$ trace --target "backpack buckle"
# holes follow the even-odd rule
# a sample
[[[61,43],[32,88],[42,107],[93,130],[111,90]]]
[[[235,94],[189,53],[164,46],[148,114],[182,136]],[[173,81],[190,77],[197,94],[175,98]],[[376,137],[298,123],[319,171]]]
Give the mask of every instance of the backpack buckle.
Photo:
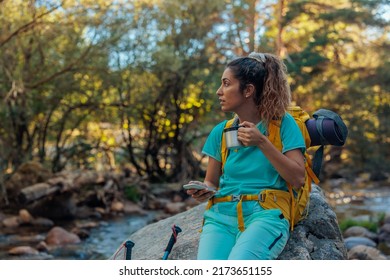
[[[259,193],[258,196],[258,201],[263,202],[265,201],[266,194],[264,193]]]
[[[234,202],[240,201],[241,199],[241,195],[232,195],[231,197],[231,201]]]

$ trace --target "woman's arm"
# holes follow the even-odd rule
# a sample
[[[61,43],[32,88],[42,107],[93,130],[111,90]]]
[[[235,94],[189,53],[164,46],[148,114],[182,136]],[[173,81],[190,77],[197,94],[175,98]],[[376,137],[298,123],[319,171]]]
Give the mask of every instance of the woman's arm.
[[[222,174],[222,166],[221,162],[220,162],[215,159],[211,157],[209,157],[208,165],[207,167],[206,174],[204,182],[209,186],[213,187],[216,189],[217,189],[219,185],[219,181],[220,177]]]
[[[305,166],[304,157],[300,149],[294,149],[282,154],[270,141],[266,136],[261,133],[253,123],[247,122],[240,124],[244,126],[238,129],[238,139],[246,146],[257,146],[261,150],[284,180],[296,188],[299,188],[303,186],[305,182]]]
[[[219,179],[222,173],[221,172],[221,162],[218,161],[211,157],[209,157],[209,159],[204,182],[192,181],[188,182],[191,183],[204,184],[213,189],[217,189],[219,184]],[[206,190],[188,190],[187,193],[188,194],[198,201],[201,202],[208,200],[214,193]]]

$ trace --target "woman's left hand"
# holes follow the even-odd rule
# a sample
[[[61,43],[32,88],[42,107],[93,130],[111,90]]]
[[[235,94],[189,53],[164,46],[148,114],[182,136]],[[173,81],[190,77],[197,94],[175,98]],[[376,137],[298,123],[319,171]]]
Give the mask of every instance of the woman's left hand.
[[[263,142],[266,137],[262,134],[255,124],[247,121],[245,121],[238,125],[242,126],[238,129],[238,140],[245,146],[257,146],[262,142]]]

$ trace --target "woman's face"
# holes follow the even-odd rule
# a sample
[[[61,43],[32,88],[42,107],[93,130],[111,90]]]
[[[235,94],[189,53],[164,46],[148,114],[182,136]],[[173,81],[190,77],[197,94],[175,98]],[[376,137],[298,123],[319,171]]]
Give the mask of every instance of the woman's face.
[[[221,81],[221,85],[217,91],[217,95],[218,95],[222,111],[225,112],[233,112],[237,113],[238,109],[243,105],[245,100],[244,95],[240,90],[240,85],[239,80],[235,78],[231,69],[230,68],[226,68],[222,76]]]

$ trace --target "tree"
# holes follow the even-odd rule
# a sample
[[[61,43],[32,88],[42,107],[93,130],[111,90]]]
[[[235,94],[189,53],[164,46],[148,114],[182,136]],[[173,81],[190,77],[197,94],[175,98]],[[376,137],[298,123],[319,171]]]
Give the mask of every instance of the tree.
[[[139,43],[128,50],[130,54],[125,56],[129,61],[133,62],[132,58],[136,57],[135,53],[146,52],[147,59],[142,60],[143,64],[135,63],[121,65],[123,61],[117,62],[122,71],[118,71],[118,81],[116,90],[120,100],[128,105],[121,108],[121,125],[125,142],[126,152],[131,163],[139,175],[148,175],[153,181],[173,181],[182,180],[190,176],[196,176],[200,173],[199,161],[192,152],[193,148],[191,142],[198,137],[193,135],[199,134],[198,119],[211,110],[211,106],[205,97],[210,94],[210,73],[215,73],[214,69],[220,68],[219,64],[210,64],[210,57],[216,52],[212,33],[215,25],[219,20],[220,1],[201,3],[197,1],[187,0],[180,3],[176,1],[165,1],[149,6],[145,4],[136,14],[137,22],[136,29],[132,32]],[[153,46],[153,49],[147,49],[148,44]]]
[[[378,16],[386,3],[382,1],[355,1],[342,0],[329,3],[325,1],[288,1],[287,12],[284,17],[283,28],[284,32],[283,40],[286,51],[285,57],[291,77],[291,82],[295,101],[311,112],[321,107],[329,108],[339,113],[347,123],[350,131],[349,138],[346,146],[348,153],[344,153],[343,157],[348,158],[350,163],[361,170],[374,169],[385,169],[384,165],[379,163],[388,162],[389,141],[382,137],[388,131],[388,126],[383,118],[383,114],[389,106],[388,99],[384,96],[388,95],[388,87],[382,82],[386,80],[382,72],[390,60],[384,56],[389,43],[388,30],[388,22],[382,17]],[[275,28],[276,24],[271,22],[267,33],[268,37],[277,37],[279,30]]]
[[[9,17],[1,17],[0,60],[0,93],[3,98],[2,109],[2,123],[0,129],[2,133],[3,142],[8,144],[5,166],[10,166],[14,169],[24,161],[38,157],[41,162],[46,162],[48,140],[54,143],[54,153],[52,167],[55,172],[64,168],[60,162],[67,148],[72,145],[69,141],[70,135],[84,122],[88,120],[88,112],[103,108],[101,92],[103,87],[107,86],[108,80],[104,78],[108,72],[109,48],[117,42],[120,37],[127,29],[123,22],[124,12],[117,17],[112,17],[122,7],[115,5],[116,1],[79,1],[4,1],[1,6],[1,15],[13,15]]]

